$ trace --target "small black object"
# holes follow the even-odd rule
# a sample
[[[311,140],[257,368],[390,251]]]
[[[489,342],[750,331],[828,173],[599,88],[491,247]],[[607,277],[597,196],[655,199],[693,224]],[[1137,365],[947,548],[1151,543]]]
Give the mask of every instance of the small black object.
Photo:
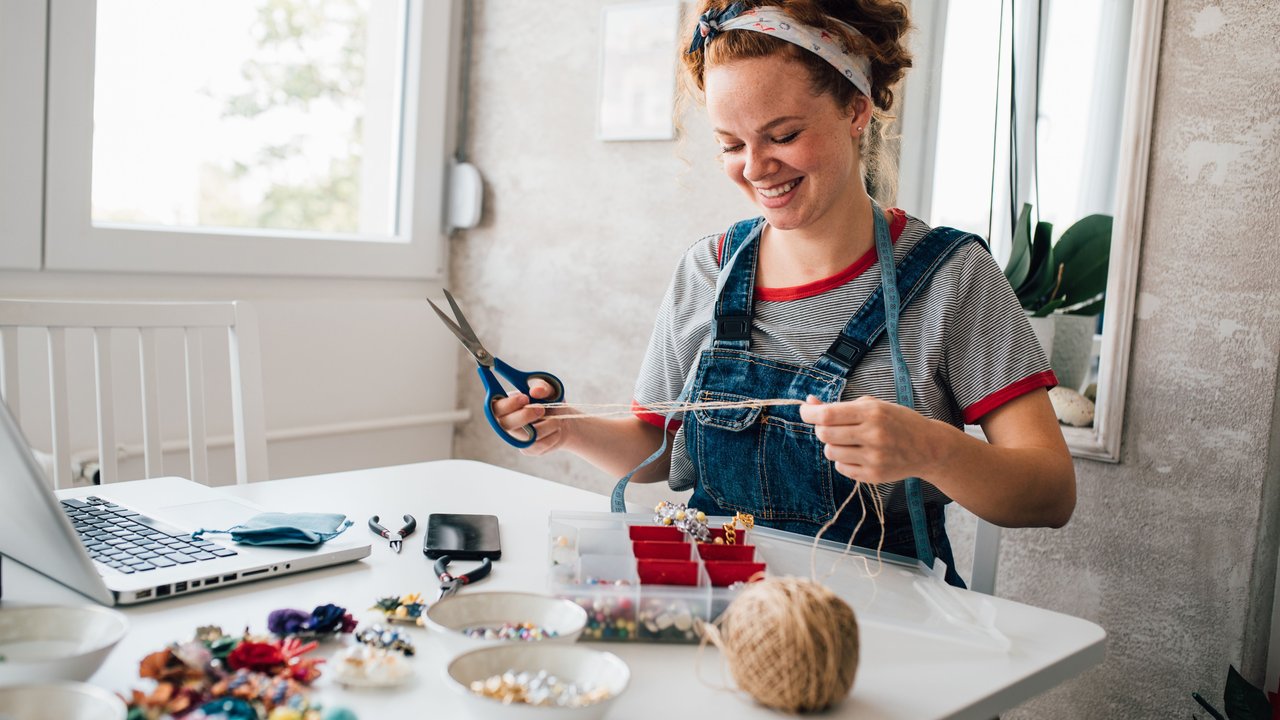
[[[426,556],[434,559],[446,555],[456,560],[478,560],[485,558],[496,560],[501,559],[501,549],[498,519],[492,515],[434,513],[429,516],[423,551]]]
[[[380,536],[389,540],[391,549],[397,553],[401,551],[404,538],[408,537],[416,528],[416,520],[411,514],[406,514],[401,517],[406,524],[399,530],[394,535],[379,523],[380,519],[378,515],[372,516],[368,522],[369,529]]]
[[[492,561],[488,558],[484,558],[479,566],[463,574],[455,576],[448,572],[448,566],[452,559],[449,555],[439,556],[434,566],[434,571],[441,582],[439,600],[455,594],[462,585],[466,585],[480,580],[489,575],[492,569]]]

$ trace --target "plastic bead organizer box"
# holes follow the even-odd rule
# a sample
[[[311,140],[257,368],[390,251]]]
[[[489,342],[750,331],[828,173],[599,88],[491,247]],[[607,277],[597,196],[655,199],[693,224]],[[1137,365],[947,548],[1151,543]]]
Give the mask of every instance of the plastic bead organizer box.
[[[695,543],[681,528],[653,524],[653,514],[554,511],[550,514],[548,540],[550,594],[575,602],[588,613],[583,639],[589,641],[697,643],[696,620],[715,621],[752,578],[764,575],[809,577],[814,538],[757,526],[749,530],[737,529],[735,544]],[[859,621],[997,650],[1008,650],[1009,639],[995,627],[995,608],[984,596],[957,590],[945,584],[940,569],[927,567],[914,559],[854,547],[846,553],[845,545],[823,540],[817,562],[819,579],[834,566],[825,583],[853,606]],[[733,518],[711,516],[707,521],[713,537],[724,537],[722,526]],[[881,573],[901,574],[894,582],[881,582]]]

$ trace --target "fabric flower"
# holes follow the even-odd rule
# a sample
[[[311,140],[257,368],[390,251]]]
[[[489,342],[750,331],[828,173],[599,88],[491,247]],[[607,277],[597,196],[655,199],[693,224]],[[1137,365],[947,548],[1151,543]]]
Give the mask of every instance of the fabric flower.
[[[286,662],[279,646],[269,643],[245,641],[236,646],[227,657],[227,665],[234,670],[248,669],[254,671],[268,673],[274,672]]]
[[[204,720],[257,720],[259,715],[252,705],[242,699],[234,698],[219,698],[206,704],[199,709],[194,717]]]
[[[326,604],[315,608],[312,613],[308,625],[309,630],[320,634],[338,632],[345,627],[345,618],[349,616],[345,608],[332,604]]]
[[[213,658],[212,653],[201,641],[190,641],[170,647],[174,657],[179,660],[189,668],[203,674]]]
[[[269,631],[275,635],[284,636],[294,635],[307,628],[311,615],[301,610],[285,608],[273,611],[268,615],[267,626]]]

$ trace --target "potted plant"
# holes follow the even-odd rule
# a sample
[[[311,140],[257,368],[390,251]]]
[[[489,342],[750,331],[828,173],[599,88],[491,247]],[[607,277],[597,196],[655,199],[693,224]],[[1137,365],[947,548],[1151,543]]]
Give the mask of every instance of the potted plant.
[[[1233,666],[1229,666],[1228,676],[1224,696],[1225,713],[1221,712],[1198,693],[1192,692],[1192,698],[1215,720],[1272,720],[1280,715],[1280,695],[1266,692],[1245,680]],[[1192,715],[1193,720],[1199,720],[1198,716]]]
[[[1010,256],[1004,272],[1028,315],[1062,387],[1079,388],[1087,374],[1096,318],[1104,309],[1113,217],[1096,213],[1082,218],[1065,231],[1055,244],[1052,240],[1052,224],[1043,221],[1035,223],[1034,234],[1031,225],[1031,204],[1024,204],[1014,231]]]

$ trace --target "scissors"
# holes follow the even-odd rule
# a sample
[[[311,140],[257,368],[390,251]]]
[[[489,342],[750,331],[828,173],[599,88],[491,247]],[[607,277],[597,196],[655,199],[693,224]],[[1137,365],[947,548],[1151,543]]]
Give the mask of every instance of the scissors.
[[[459,576],[454,576],[448,572],[448,566],[451,561],[450,556],[444,555],[439,557],[434,565],[434,570],[441,582],[439,595],[437,601],[456,594],[460,587],[480,580],[487,576],[492,571],[492,561],[488,558],[484,558],[479,566]]]
[[[412,534],[416,527],[416,520],[411,514],[405,514],[402,518],[405,524],[402,528],[393,534],[386,528],[380,524],[380,517],[376,515],[372,516],[368,522],[368,527],[376,534],[389,540],[390,548],[397,553],[401,552],[403,539]]]
[[[537,434],[532,424],[524,425],[523,431],[528,437],[524,439],[514,436],[503,428],[492,413],[494,403],[507,397],[507,392],[492,371],[495,370],[519,391],[529,395],[530,391],[529,382],[534,379],[543,380],[552,387],[552,395],[543,399],[530,398],[532,403],[548,403],[559,402],[564,399],[564,385],[557,377],[545,371],[523,372],[508,365],[488,352],[480,342],[448,289],[443,292],[458,322],[452,320],[432,302],[428,299],[429,303],[441,319],[472,355],[478,364],[478,371],[486,391],[484,411],[489,424],[508,444],[518,448],[530,447],[536,440]]]

